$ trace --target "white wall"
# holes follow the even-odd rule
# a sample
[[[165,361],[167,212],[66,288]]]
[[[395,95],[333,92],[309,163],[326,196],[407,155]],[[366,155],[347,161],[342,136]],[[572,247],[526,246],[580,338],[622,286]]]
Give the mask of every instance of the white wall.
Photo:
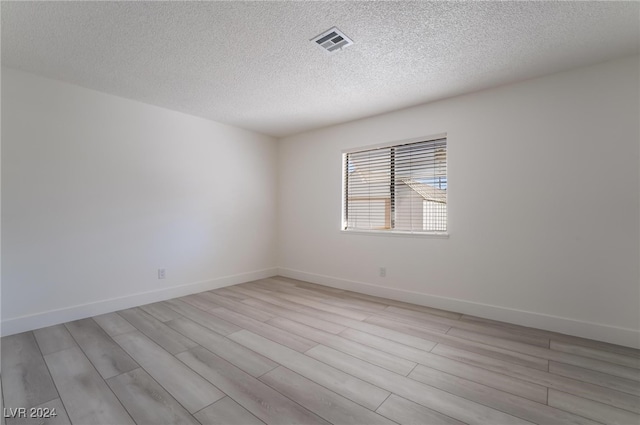
[[[276,141],[269,137],[187,115],[3,68],[2,79],[2,332],[6,334],[225,285],[273,275],[276,267]],[[165,280],[157,280],[157,269],[163,267],[168,272]]]
[[[640,306],[639,243],[639,57],[632,57],[480,92],[286,138],[279,142],[279,273],[321,283],[464,312],[639,347]],[[449,238],[378,236],[341,233],[341,150],[441,133],[448,133],[448,180]],[[378,277],[379,266],[387,267],[387,278]]]

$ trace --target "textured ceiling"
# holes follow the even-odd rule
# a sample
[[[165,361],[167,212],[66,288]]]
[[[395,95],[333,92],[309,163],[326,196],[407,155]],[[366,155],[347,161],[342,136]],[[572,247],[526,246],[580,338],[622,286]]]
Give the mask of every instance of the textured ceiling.
[[[631,2],[317,2],[1,2],[2,65],[276,136],[286,135],[494,86],[639,52],[640,3]],[[355,41],[352,46],[330,55],[308,40],[334,25]]]

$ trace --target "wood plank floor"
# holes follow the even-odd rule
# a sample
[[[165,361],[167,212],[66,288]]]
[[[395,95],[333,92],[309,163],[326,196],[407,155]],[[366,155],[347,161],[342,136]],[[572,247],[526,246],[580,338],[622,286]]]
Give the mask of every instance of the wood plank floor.
[[[399,424],[403,425],[450,424],[640,424],[640,350],[370,296],[281,277],[275,277],[116,312],[2,338],[2,369],[0,398],[6,414],[19,408],[56,408],[57,417],[39,420],[3,416],[2,424],[219,424],[234,425],[267,424]]]

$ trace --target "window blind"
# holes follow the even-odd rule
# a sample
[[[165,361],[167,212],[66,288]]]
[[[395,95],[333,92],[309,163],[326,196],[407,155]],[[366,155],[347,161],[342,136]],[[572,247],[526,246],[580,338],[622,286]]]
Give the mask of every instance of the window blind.
[[[436,139],[357,151],[344,154],[344,197],[343,230],[374,230],[408,232],[445,232],[447,228],[447,181],[446,138]]]

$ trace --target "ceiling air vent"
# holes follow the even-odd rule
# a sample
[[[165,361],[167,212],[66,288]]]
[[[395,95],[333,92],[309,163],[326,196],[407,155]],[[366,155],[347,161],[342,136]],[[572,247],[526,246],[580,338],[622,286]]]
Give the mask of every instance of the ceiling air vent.
[[[335,27],[332,28],[313,38],[311,41],[315,42],[319,46],[328,52],[332,53],[337,51],[354,43],[351,39],[350,39],[343,33]]]

